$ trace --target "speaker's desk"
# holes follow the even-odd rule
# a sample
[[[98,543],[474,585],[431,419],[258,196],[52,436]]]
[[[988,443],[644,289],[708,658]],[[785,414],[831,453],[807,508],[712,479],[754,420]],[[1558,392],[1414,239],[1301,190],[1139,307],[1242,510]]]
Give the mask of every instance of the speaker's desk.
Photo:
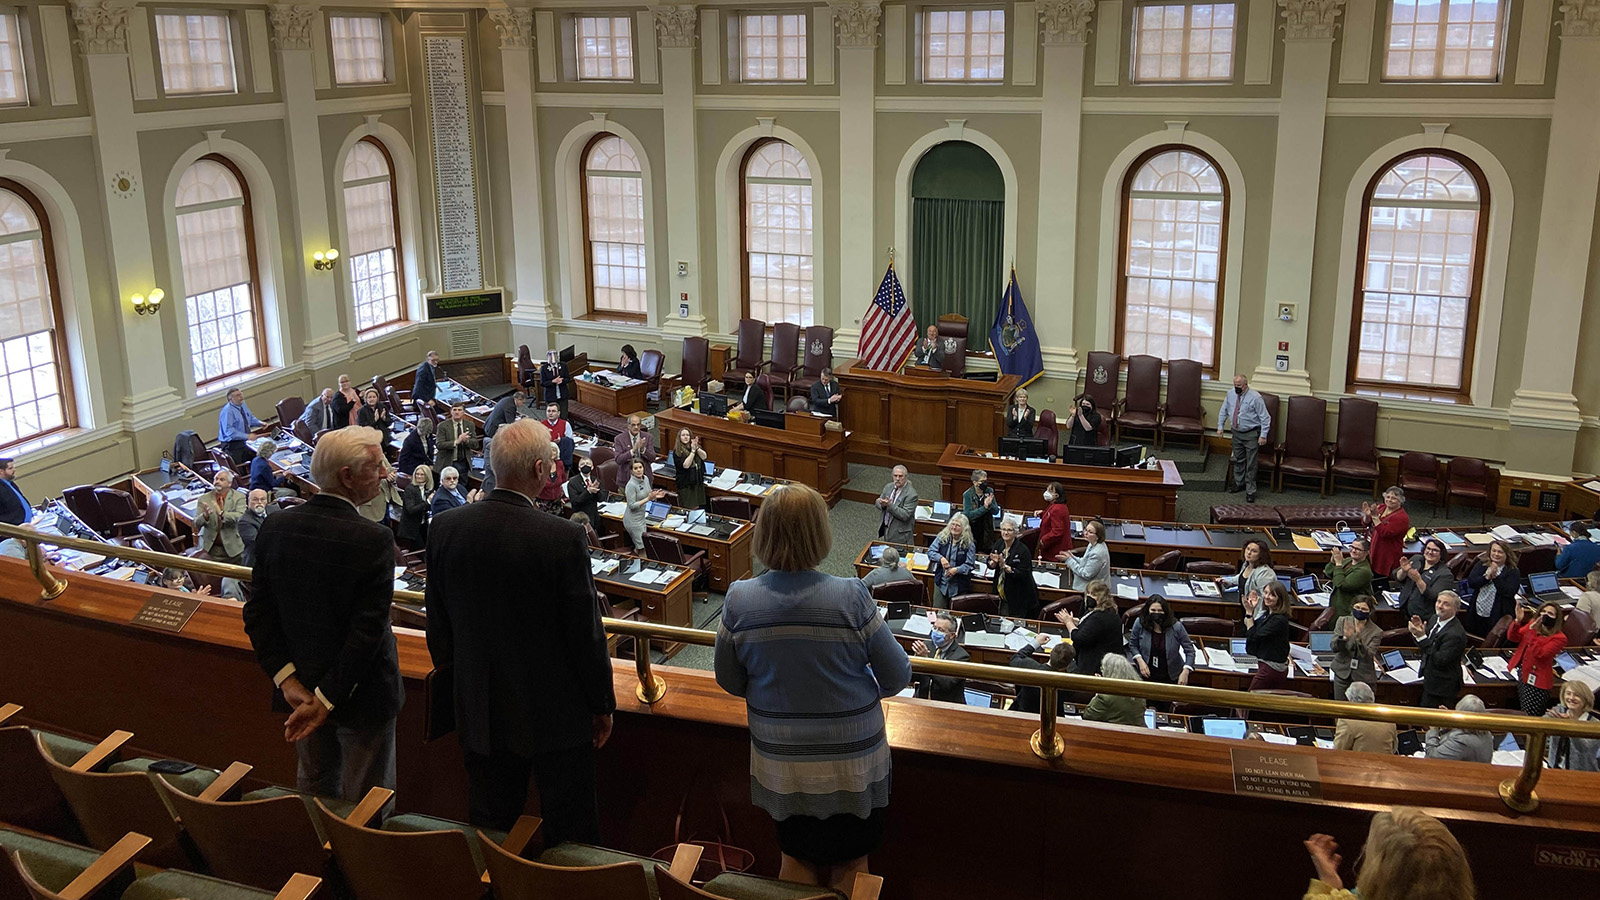
[[[947,445],[954,443],[983,448],[995,447],[1003,428],[1002,413],[1020,378],[1002,373],[996,381],[956,378],[935,369],[907,368],[903,373],[862,369],[860,359],[834,371],[843,391],[839,414],[849,434],[849,460],[884,465],[938,462]]]
[[[1073,515],[1169,521],[1176,521],[1176,496],[1183,483],[1172,460],[1160,460],[1159,469],[1135,469],[1034,462],[981,454],[964,444],[951,443],[937,460],[944,498],[959,504],[964,491],[970,487],[973,469],[986,470],[999,502],[1008,511],[1030,511],[1043,507],[1042,490],[1052,482],[1060,482]]]
[[[806,414],[787,414],[784,429],[731,421],[724,417],[710,416],[683,409],[668,409],[654,415],[660,430],[659,452],[666,453],[676,444],[678,432],[686,427],[701,437],[709,458],[719,469],[730,468],[766,474],[811,486],[820,492],[831,506],[837,502],[848,479],[845,448],[846,438],[844,432],[825,429],[825,420]]]

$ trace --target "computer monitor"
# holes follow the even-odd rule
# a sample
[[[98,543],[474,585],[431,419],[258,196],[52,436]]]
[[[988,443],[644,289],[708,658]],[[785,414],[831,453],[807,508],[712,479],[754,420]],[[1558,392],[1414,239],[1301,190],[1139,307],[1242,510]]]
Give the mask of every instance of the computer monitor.
[[[647,518],[656,519],[665,519],[670,512],[671,506],[665,502],[655,501],[647,503],[646,510]]]
[[[1126,447],[1118,448],[1115,453],[1115,466],[1120,467],[1132,467],[1142,463],[1147,449],[1141,445],[1132,445]]]
[[[1332,644],[1333,632],[1314,631],[1309,633],[1309,649],[1315,653],[1331,652],[1332,648]]]
[[[781,411],[763,410],[757,409],[752,411],[755,424],[772,428],[781,429],[785,428],[785,413]]]
[[[934,501],[932,504],[932,510],[934,515],[945,516],[949,516],[952,511],[952,506],[950,502],[946,501]]]
[[[1248,655],[1247,644],[1247,640],[1244,638],[1229,638],[1229,652],[1233,655]]]
[[[705,461],[703,465],[706,477],[712,477],[715,473],[715,464],[710,461]]]
[[[1284,575],[1280,575],[1276,578],[1284,588],[1292,594],[1294,591],[1294,579],[1290,576]]]
[[[1147,708],[1144,715],[1145,727],[1153,729],[1156,728],[1156,714],[1154,710]]]
[[[570,345],[559,351],[558,358],[562,364],[572,361],[576,356],[575,345]]]
[[[1069,445],[1063,449],[1063,462],[1074,465],[1095,466],[1111,466],[1115,461],[1115,448],[1086,445]]]
[[[1563,673],[1570,673],[1581,667],[1581,664],[1572,656],[1570,652],[1564,651],[1558,654],[1555,660],[1556,665],[1560,667]]]
[[[1035,529],[1040,527],[1042,522],[1042,517],[1038,516],[1029,516],[1025,518],[1024,527],[1026,529]]]
[[[1233,718],[1206,718],[1201,720],[1202,733],[1208,736],[1228,738],[1242,740],[1246,737],[1247,725],[1245,720]]]
[[[725,395],[706,393],[699,395],[699,411],[705,415],[720,417],[725,417],[728,410],[728,399]]]
[[[1029,437],[1016,437],[1006,436],[1000,438],[998,444],[998,452],[1003,456],[1022,458],[1042,458],[1049,456],[1046,442],[1043,438]]]
[[[702,509],[696,509],[688,512],[685,519],[686,523],[691,524],[701,524],[707,522],[707,512]]]

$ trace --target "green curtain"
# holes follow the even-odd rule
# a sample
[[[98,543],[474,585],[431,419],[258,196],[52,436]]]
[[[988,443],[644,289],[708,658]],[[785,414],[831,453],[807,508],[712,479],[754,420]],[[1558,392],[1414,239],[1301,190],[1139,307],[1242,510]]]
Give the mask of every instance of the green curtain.
[[[919,331],[936,322],[940,315],[957,312],[969,319],[969,350],[987,350],[987,335],[997,304],[1005,288],[1003,254],[1004,200],[945,199],[916,197],[913,202],[912,223],[913,269],[911,283],[911,300]]]

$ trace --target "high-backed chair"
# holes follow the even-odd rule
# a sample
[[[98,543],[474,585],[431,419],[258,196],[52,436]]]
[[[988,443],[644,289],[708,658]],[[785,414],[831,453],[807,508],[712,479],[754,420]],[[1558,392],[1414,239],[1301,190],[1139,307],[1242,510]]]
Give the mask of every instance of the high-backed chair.
[[[643,536],[647,556],[652,559],[687,568],[693,571],[696,582],[702,580],[708,574],[708,564],[705,551],[701,550],[685,553],[681,541],[674,536],[648,531]]]
[[[138,525],[142,522],[144,514],[138,508],[131,494],[122,490],[102,486],[94,488],[94,493],[105,521],[107,530],[101,534],[106,537],[132,537],[138,533]]]
[[[1596,635],[1597,627],[1591,616],[1575,606],[1568,607],[1563,624],[1563,630],[1567,637],[1568,646],[1579,647],[1586,647],[1590,645]]]
[[[1519,571],[1522,575],[1528,575],[1554,571],[1556,567],[1554,563],[1560,549],[1554,546],[1538,546],[1521,551],[1518,555],[1516,564]]]
[[[1145,354],[1139,354],[1128,357],[1125,393],[1116,410],[1114,433],[1114,440],[1120,443],[1124,429],[1150,433],[1153,442],[1161,425],[1160,378],[1162,363],[1160,358]]]
[[[1376,435],[1378,404],[1370,399],[1351,397],[1339,399],[1339,415],[1335,440],[1329,470],[1330,488],[1336,490],[1340,479],[1370,483],[1373,497],[1378,497],[1378,451],[1376,445]]]
[[[304,421],[297,420],[292,423],[290,430],[294,436],[307,444],[315,446],[316,434]]]
[[[765,357],[765,322],[751,318],[741,318],[738,324],[736,333],[737,347],[735,358],[729,364],[725,378],[735,382],[740,381],[746,372],[762,373],[770,367],[771,361]]]
[[[298,396],[285,397],[276,403],[276,408],[279,424],[286,427],[297,419],[303,413],[306,406],[305,400]]]
[[[608,459],[596,466],[596,472],[601,486],[608,490],[621,490],[617,480],[619,469],[618,465],[614,459]]]
[[[767,410],[772,410],[777,408],[774,404],[774,391],[770,375],[764,373],[757,376],[756,381],[757,386],[763,391]]]
[[[939,317],[936,323],[937,334],[943,354],[942,369],[956,376],[964,375],[966,368],[966,357],[969,344],[969,323],[966,317],[959,314],[949,313]]]
[[[1238,635],[1240,623],[1235,620],[1209,616],[1181,617],[1180,621],[1191,636],[1197,635],[1230,638]]]
[[[1438,459],[1434,454],[1417,451],[1407,451],[1400,456],[1398,463],[1398,485],[1409,498],[1427,497],[1434,504],[1438,504],[1441,484]]]
[[[709,500],[709,512],[713,515],[752,521],[756,518],[757,510],[748,497],[738,496],[711,496]]]
[[[598,445],[589,454],[591,463],[597,467],[606,462],[614,459],[614,452],[613,448],[602,445]]]
[[[1215,575],[1237,575],[1239,567],[1233,564],[1209,560],[1197,560],[1185,563],[1184,570],[1190,574]]]
[[[1173,436],[1191,437],[1198,440],[1205,461],[1209,458],[1210,443],[1207,438],[1204,420],[1205,411],[1201,400],[1202,366],[1198,361],[1184,359],[1169,361],[1166,399],[1161,412],[1161,420],[1157,433],[1157,448],[1163,448],[1166,437]]]
[[[519,345],[516,369],[517,383],[526,390],[533,390],[539,383],[539,372],[538,365],[532,360],[530,350],[526,344]]]
[[[1034,433],[1034,437],[1045,441],[1049,455],[1053,458],[1058,455],[1060,436],[1055,411],[1048,409],[1042,409],[1039,414]]]
[[[653,349],[643,350],[640,357],[640,367],[643,378],[649,385],[647,393],[647,400],[660,402],[660,385],[665,359],[664,355],[661,351]]]
[[[802,413],[811,412],[811,407],[809,397],[799,396],[793,396],[788,399],[785,409],[789,412]]]
[[[790,396],[790,382],[801,371],[800,362],[800,330],[798,325],[786,321],[773,324],[771,359],[769,374],[773,388],[786,398]]]
[[[822,368],[831,368],[834,332],[830,326],[814,325],[805,329],[803,352],[803,362],[801,370],[790,379],[789,389],[791,396],[808,393],[812,385],[820,381]]]
[[[212,596],[220,596],[222,577],[196,571],[188,574],[196,590],[210,586]],[[204,548],[194,547],[186,551],[181,555],[202,561],[215,561]]]
[[[1181,550],[1173,550],[1162,554],[1149,562],[1147,569],[1158,571],[1177,572],[1183,571],[1183,556]]]
[[[95,494],[96,485],[79,485],[65,489],[63,493],[63,503],[84,525],[104,537],[108,537],[108,524],[100,507],[99,500]]]
[[[1478,502],[1483,513],[1480,519],[1486,518],[1487,509],[1490,505],[1489,494],[1489,474],[1487,465],[1481,459],[1458,456],[1452,458],[1446,466],[1445,510],[1448,515],[1452,501],[1459,499],[1469,499]]]
[[[1092,351],[1087,355],[1084,393],[1091,397],[1102,417],[1099,444],[1104,445],[1109,437],[1116,418],[1118,403],[1118,383],[1122,362],[1120,354],[1108,351]]]
[[[141,522],[164,532],[170,528],[171,524],[170,506],[163,491],[157,490],[151,490],[149,495],[146,499],[145,508],[141,518]]]
[[[141,522],[137,528],[139,535],[152,550],[176,555],[180,552],[169,536],[163,532],[147,524]]]
[[[907,602],[915,606],[924,604],[926,600],[926,592],[922,580],[912,581],[896,581],[880,583],[871,587],[871,595],[874,600],[888,603],[899,602]]]
[[[951,599],[951,609],[956,612],[969,613],[980,613],[992,615],[998,614],[1000,610],[1000,599],[997,594],[989,593],[965,593]]]
[[[1284,426],[1281,419],[1281,407],[1279,398],[1276,394],[1260,392],[1265,407],[1271,420],[1271,424],[1266,433],[1267,443],[1259,446],[1258,459],[1258,483],[1272,484],[1279,471],[1280,444],[1278,437],[1283,431]],[[1227,466],[1227,480],[1230,486],[1232,482],[1232,465]]]
[[[703,390],[708,379],[709,353],[709,341],[703,337],[687,337],[683,340],[681,381],[698,392]]]
[[[57,761],[42,737],[37,740],[38,749],[60,791],[66,798],[90,845],[101,850],[110,850],[130,829],[149,836],[153,842],[143,857],[148,863],[165,867],[189,868],[194,864],[183,846],[180,827],[163,801],[150,775],[140,771],[109,772],[102,770],[113,763],[121,748],[133,736],[130,732],[116,731],[70,767]]]
[[[1319,489],[1319,496],[1326,496],[1328,457],[1324,437],[1326,402],[1319,398],[1308,396],[1296,396],[1289,399],[1285,436],[1278,464],[1278,482],[1277,489],[1281,491],[1284,480],[1289,476],[1315,480]]]
[[[1038,546],[1040,539],[1040,529],[1036,528],[1024,529],[1019,533],[1018,538],[1029,550],[1031,557],[1038,558]]]

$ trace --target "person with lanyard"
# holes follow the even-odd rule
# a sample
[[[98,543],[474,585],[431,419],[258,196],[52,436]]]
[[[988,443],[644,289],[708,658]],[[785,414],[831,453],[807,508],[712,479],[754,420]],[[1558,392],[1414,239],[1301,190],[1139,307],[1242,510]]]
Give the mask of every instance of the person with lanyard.
[[[1546,763],[1551,768],[1593,772],[1600,771],[1600,739],[1556,736],[1551,739]],[[1598,721],[1593,711],[1594,695],[1591,688],[1579,681],[1567,681],[1562,686],[1559,705],[1545,713],[1545,717],[1591,722]]]
[[[1131,631],[1127,650],[1129,660],[1136,665],[1141,677],[1151,682],[1187,684],[1194,665],[1196,648],[1184,625],[1172,615],[1164,598],[1153,594],[1146,602],[1143,614],[1137,618]]]
[[[540,365],[539,375],[544,401],[557,404],[562,418],[566,416],[569,397],[566,382],[566,370],[559,361],[557,350],[549,350],[546,361]]]
[[[1446,590],[1440,593],[1434,603],[1434,617],[1426,624],[1418,614],[1412,614],[1407,627],[1422,654],[1420,669],[1423,689],[1420,706],[1424,708],[1449,708],[1460,692],[1463,678],[1461,664],[1467,648],[1466,633],[1458,614],[1462,601],[1455,591]]]
[[[1330,561],[1324,570],[1330,591],[1330,608],[1335,619],[1349,615],[1355,598],[1371,594],[1373,578],[1373,570],[1368,558],[1369,541],[1365,538],[1358,538],[1350,544],[1348,558],[1337,546],[1331,550]]]
[[[1466,623],[1468,633],[1483,638],[1503,616],[1511,615],[1516,605],[1516,597],[1522,582],[1522,576],[1516,566],[1517,557],[1503,541],[1494,540],[1470,571],[1466,580],[1469,586],[1476,591]]]
[[[1348,688],[1353,683],[1359,682],[1371,685],[1377,683],[1378,675],[1376,665],[1383,632],[1370,618],[1373,602],[1370,596],[1360,595],[1351,602],[1348,613],[1339,617],[1334,623],[1331,644],[1333,655],[1331,664],[1334,699],[1345,700]]]
[[[1241,551],[1242,560],[1239,574],[1232,577],[1237,581],[1238,595],[1241,601],[1252,592],[1259,592],[1266,584],[1276,582],[1277,576],[1272,564],[1270,550],[1264,541],[1252,538],[1246,541]]]
[[[1225,426],[1232,431],[1232,462],[1234,483],[1229,493],[1245,492],[1247,503],[1254,503],[1257,489],[1256,479],[1259,449],[1267,443],[1266,435],[1271,429],[1271,417],[1260,394],[1249,387],[1246,377],[1240,373],[1233,378],[1233,391],[1227,394],[1218,420],[1217,433],[1221,436]]]
[[[0,488],[0,522],[12,525],[22,525],[33,521],[34,510],[16,483],[15,459],[8,457],[0,458],[0,481],[4,481],[4,488]]]
[[[959,643],[959,625],[955,617],[947,611],[941,610],[937,612],[929,612],[930,630],[927,639],[914,641],[911,647],[912,654],[919,657],[960,662],[970,662],[970,653]],[[936,701],[964,704],[967,679],[957,676],[915,674],[910,681],[919,688],[919,694]]]
[[[1289,684],[1289,663],[1291,636],[1291,627],[1288,615],[1290,600],[1287,590],[1282,583],[1275,580],[1244,596],[1244,605],[1247,624],[1246,633],[1246,652],[1257,659],[1258,667],[1248,687],[1250,691],[1287,688]]]
[[[647,527],[647,504],[661,500],[665,495],[665,490],[652,488],[647,475],[645,462],[636,458],[630,464],[630,475],[624,490],[626,504],[623,516],[623,526],[636,553],[644,553],[644,537]]]
[[[264,423],[253,415],[244,400],[241,389],[235,388],[228,391],[227,400],[219,412],[218,442],[236,464],[247,463],[254,454],[248,442],[253,432],[264,427]]]
[[[974,469],[971,475],[972,486],[963,493],[963,514],[967,517],[974,544],[980,548],[992,547],[994,541],[994,525],[997,513],[1003,512],[995,498],[993,488],[989,485],[986,470]]]
[[[1007,519],[1000,525],[1000,537],[989,554],[989,563],[1001,602],[1000,607],[1003,615],[1021,618],[1036,618],[1040,608],[1037,592],[1037,586],[1032,577],[1032,555],[1026,544],[1018,539],[1017,525]]]
[[[1102,521],[1095,519],[1085,523],[1083,531],[1085,545],[1080,556],[1067,551],[1058,557],[1072,573],[1072,590],[1083,590],[1093,581],[1107,579],[1110,575],[1110,564],[1109,551],[1105,543],[1106,527]]]
[[[953,599],[969,590],[972,569],[976,561],[976,551],[966,516],[956,512],[936,537],[928,551],[929,564],[933,568],[935,581],[933,605],[941,609],[949,609]]]
[[[1040,537],[1038,547],[1038,558],[1054,561],[1072,550],[1071,515],[1060,482],[1051,482],[1043,493],[1045,506],[1033,514],[1040,518]]]
[[[1446,590],[1455,584],[1454,577],[1444,562],[1445,547],[1442,541],[1431,536],[1424,541],[1422,552],[1411,558],[1402,558],[1393,578],[1399,584],[1400,606],[1411,616],[1421,618],[1433,612],[1436,599]]]
[[[705,466],[707,454],[702,445],[700,436],[693,434],[687,427],[679,431],[672,458],[675,469],[675,482],[680,506],[685,509],[703,509],[707,507],[706,477]]]
[[[1364,500],[1361,505],[1363,522],[1369,529],[1371,567],[1376,579],[1387,579],[1398,567],[1402,558],[1406,535],[1410,530],[1409,516],[1404,507],[1405,498],[1403,490],[1397,486],[1392,486],[1384,491],[1382,505],[1375,506]]]
[[[1525,715],[1542,716],[1554,702],[1551,693],[1554,682],[1553,661],[1565,648],[1567,640],[1564,630],[1565,610],[1558,603],[1546,602],[1538,606],[1524,605],[1518,611],[1517,619],[1511,623],[1506,635],[1507,642],[1515,644],[1516,648],[1509,666],[1517,681],[1519,704]]]
[[[1014,394],[1012,403],[1008,406],[1006,416],[1006,435],[1016,438],[1032,438],[1034,434],[1035,411],[1029,404],[1027,390],[1019,388]]]

